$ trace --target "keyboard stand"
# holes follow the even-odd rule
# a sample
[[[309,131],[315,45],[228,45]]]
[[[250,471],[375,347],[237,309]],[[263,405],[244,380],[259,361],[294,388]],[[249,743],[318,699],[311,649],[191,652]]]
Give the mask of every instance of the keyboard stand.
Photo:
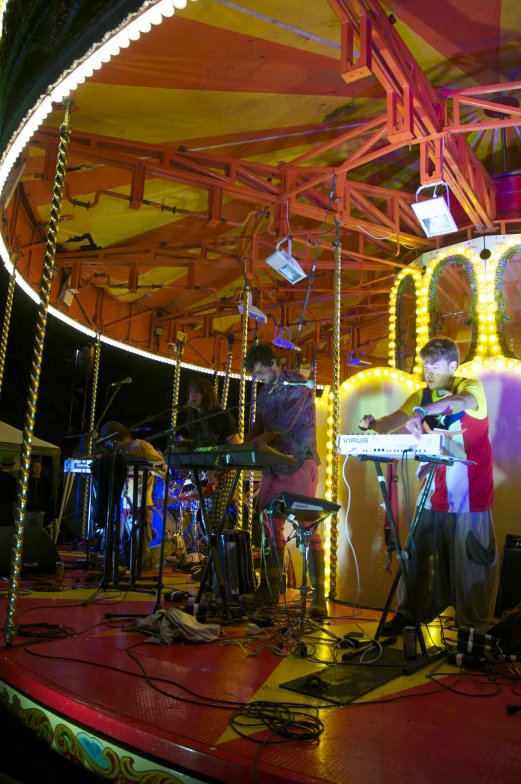
[[[421,462],[429,463],[429,470],[417,504],[412,524],[404,548],[402,548],[381,463],[389,463],[397,458],[391,457],[379,457],[372,455],[358,455],[357,459],[363,462],[374,462],[380,488],[389,522],[398,562],[398,567],[381,617],[373,640],[378,641],[382,635],[384,626],[401,577],[403,578],[404,586],[413,617],[411,624],[415,626],[422,656],[416,660],[404,662],[409,673],[422,668],[444,654],[444,650],[429,656],[425,643],[416,599],[405,564],[409,559],[409,548],[427,500],[438,465],[452,466],[456,462],[462,462],[457,458],[428,456],[422,455],[417,459]],[[382,655],[381,662],[383,666],[389,664]],[[357,659],[353,659],[353,664],[357,663]]]
[[[232,616],[221,568],[218,557],[217,550],[217,542],[224,526],[226,511],[232,501],[241,473],[243,469],[239,467],[236,471],[227,495],[225,510],[215,531],[213,528],[210,518],[207,512],[206,503],[201,484],[198,469],[193,469],[194,482],[200,502],[200,508],[204,526],[207,534],[209,552],[207,561],[202,574],[199,589],[195,601],[200,604],[210,572],[211,565],[214,567],[219,588],[219,592],[222,602],[224,616],[228,620],[232,620]]]

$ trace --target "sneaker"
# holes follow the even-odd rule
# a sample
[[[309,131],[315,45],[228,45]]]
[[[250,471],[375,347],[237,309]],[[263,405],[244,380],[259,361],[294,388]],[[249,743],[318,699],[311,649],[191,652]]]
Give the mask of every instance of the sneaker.
[[[397,612],[392,620],[387,622],[383,627],[382,631],[383,635],[388,636],[393,636],[402,635],[404,627],[413,624],[406,616],[399,612]]]

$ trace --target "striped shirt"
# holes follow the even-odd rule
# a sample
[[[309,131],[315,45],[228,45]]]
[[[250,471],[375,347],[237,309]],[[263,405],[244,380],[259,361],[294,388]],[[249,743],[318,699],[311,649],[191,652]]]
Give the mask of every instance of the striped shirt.
[[[493,470],[486,397],[481,382],[468,378],[454,377],[452,387],[449,394],[471,393],[478,403],[477,408],[465,411],[457,417],[452,416],[439,416],[439,426],[450,431],[463,431],[453,436],[453,441],[463,447],[468,460],[475,461],[475,466],[456,463],[452,466],[438,466],[431,491],[424,508],[436,511],[459,513],[469,513],[487,511],[492,508],[494,501]],[[400,410],[412,417],[414,407],[427,403],[425,396],[426,390],[420,389],[408,398]],[[434,389],[431,394],[433,403],[448,394],[444,391],[441,395]]]

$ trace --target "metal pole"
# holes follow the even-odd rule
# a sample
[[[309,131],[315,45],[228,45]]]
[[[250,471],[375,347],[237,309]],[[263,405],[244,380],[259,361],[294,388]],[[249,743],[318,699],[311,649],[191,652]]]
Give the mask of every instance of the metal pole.
[[[226,366],[221,399],[221,406],[226,409],[229,391],[230,376],[233,358],[233,346],[235,338],[233,334],[229,333],[227,337],[228,339],[228,348]]]
[[[248,347],[249,302],[250,296],[250,281],[249,274],[245,271],[245,279],[243,293],[243,311],[242,322],[241,345],[241,371],[239,397],[238,435],[241,442],[243,441],[245,433],[246,386],[246,379],[245,360]],[[243,521],[243,473],[241,472],[238,484],[239,491],[238,518],[237,522],[238,527],[242,527]]]
[[[249,479],[248,506],[248,529],[251,533],[253,523],[254,501],[254,472],[250,470]],[[256,414],[257,392],[257,382],[252,379],[251,388],[250,420],[251,426],[255,422]]]
[[[13,263],[13,269],[10,277],[7,294],[2,333],[0,344],[0,394],[2,388],[5,366],[8,339],[16,281],[16,265],[14,260]]]
[[[32,443],[38,395],[48,311],[55,260],[57,237],[66,170],[67,156],[70,137],[70,102],[67,100],[64,120],[60,130],[60,141],[48,229],[40,291],[40,298],[38,310],[29,389],[24,422],[21,456],[21,464],[16,513],[16,521],[11,562],[11,570],[7,614],[4,635],[8,646],[16,634],[16,611],[20,578],[23,540],[23,527],[26,505]]]
[[[101,344],[100,334],[96,336],[93,375],[89,429],[85,451],[88,456],[92,455],[93,444],[94,440],[97,436],[94,432],[96,421],[96,405],[98,384]],[[91,480],[91,475],[86,473],[85,478],[84,497],[82,523],[82,538],[84,539],[87,534],[87,526],[90,500]],[[81,473],[78,477],[78,481],[80,481]]]
[[[177,340],[176,345],[176,361],[174,367],[173,394],[172,401],[171,428],[175,428],[177,423],[177,410],[179,402],[180,381],[181,371],[181,364],[184,347],[184,342],[180,340]],[[165,486],[165,492],[168,490]]]
[[[338,468],[339,458],[336,444],[339,433],[340,408],[339,401],[341,364],[340,358],[341,340],[341,244],[339,234],[339,225],[336,221],[336,235],[334,243],[335,266],[334,271],[334,301],[333,324],[333,369],[332,398],[332,416],[333,444],[331,469],[331,500],[337,503],[338,495]],[[329,598],[334,599],[337,594],[336,587],[337,565],[338,529],[338,515],[331,516],[330,529]]]

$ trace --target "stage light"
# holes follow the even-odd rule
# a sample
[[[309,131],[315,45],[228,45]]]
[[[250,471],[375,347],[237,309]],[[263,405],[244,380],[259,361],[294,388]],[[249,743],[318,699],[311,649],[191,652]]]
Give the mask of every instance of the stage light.
[[[442,195],[436,197],[436,187],[439,185],[445,185],[448,194],[448,186],[443,181],[435,184],[435,190],[433,198],[411,204],[411,206],[427,237],[431,237],[456,232],[458,228],[452,216],[446,200]],[[427,187],[432,187],[432,184],[427,186],[421,186],[416,193],[417,198],[420,191]]]
[[[275,253],[266,258],[267,263],[287,280],[292,284],[302,281],[306,278],[306,274],[295,259],[291,255],[291,247],[292,243],[291,238],[287,237],[277,243]],[[288,244],[288,251],[280,250],[280,246],[287,240]]]
[[[301,351],[301,348],[299,347],[290,340],[284,337],[283,333],[287,332],[289,337],[291,337],[291,332],[289,328],[281,327],[279,330],[279,334],[272,340],[272,344],[280,348],[297,351]]]
[[[348,367],[370,367],[372,363],[367,361],[360,357],[354,352],[350,352],[348,356],[348,360],[345,365]],[[363,356],[364,356],[364,352],[361,352]]]
[[[257,307],[252,305],[251,300],[251,292],[248,296],[249,307],[248,308],[249,317],[261,323],[266,324],[268,319],[266,314],[265,314]],[[242,316],[244,312],[244,307],[241,302],[238,306],[238,311]]]

